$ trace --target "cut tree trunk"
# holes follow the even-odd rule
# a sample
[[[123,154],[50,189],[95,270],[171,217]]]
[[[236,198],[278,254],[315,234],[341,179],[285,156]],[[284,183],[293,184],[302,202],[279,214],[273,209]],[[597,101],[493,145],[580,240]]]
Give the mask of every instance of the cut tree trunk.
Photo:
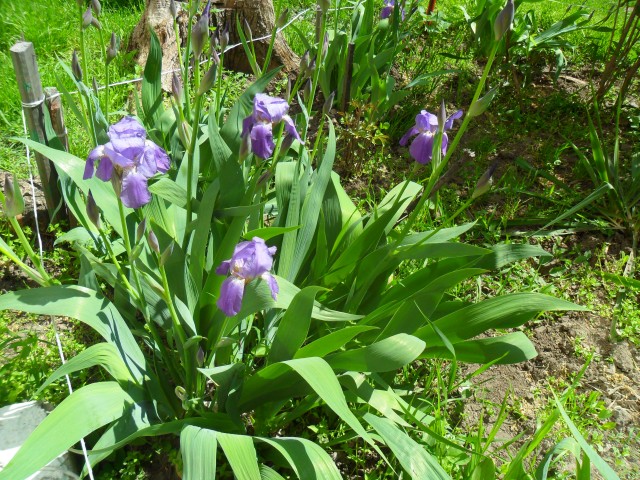
[[[229,25],[230,35],[230,44],[240,43],[240,39],[236,30],[237,19],[242,27],[245,20],[249,25],[254,39],[268,36],[269,38],[254,42],[258,66],[262,67],[266,58],[272,32],[275,25],[275,14],[272,0],[225,0],[224,8],[219,18],[219,26]],[[296,74],[299,66],[299,58],[290,48],[282,35],[278,33],[274,46],[269,69],[282,65],[285,73]],[[251,68],[243,48],[239,46],[231,50],[225,54],[225,67],[238,71],[251,73]]]
[[[173,18],[169,10],[170,0],[146,0],[146,4],[144,12],[139,22],[134,29],[128,48],[129,51],[136,50],[135,60],[138,64],[144,67],[148,56],[150,44],[150,37],[149,28],[152,28],[158,37],[163,52],[162,67],[163,72],[180,69],[180,64],[179,45],[176,39],[173,23]],[[162,89],[168,92],[171,92],[171,82],[172,76],[165,74],[162,78]]]

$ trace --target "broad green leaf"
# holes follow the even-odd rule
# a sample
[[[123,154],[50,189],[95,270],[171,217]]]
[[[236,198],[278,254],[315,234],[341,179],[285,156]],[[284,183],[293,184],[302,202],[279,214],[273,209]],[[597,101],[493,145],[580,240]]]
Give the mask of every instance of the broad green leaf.
[[[376,330],[378,327],[364,326],[347,326],[323,336],[304,346],[296,352],[294,358],[315,357],[323,357],[341,348],[347,343],[361,333],[372,330]]]
[[[292,359],[306,339],[311,321],[311,317],[315,301],[315,297],[317,293],[324,290],[320,287],[311,286],[307,287],[296,294],[281,319],[271,346],[268,357],[268,363],[273,363],[282,361]]]
[[[96,292],[83,287],[73,286],[53,286],[44,288],[29,289],[15,292],[10,292],[0,296],[0,310],[9,309],[44,315],[64,316],[74,318],[85,323],[91,327],[109,343],[113,345],[135,379],[140,384],[145,374],[145,358],[130,330],[113,304]]]
[[[378,433],[392,451],[406,472],[415,480],[427,479],[432,480],[451,480],[451,477],[447,474],[434,457],[429,454],[424,446],[419,444],[389,420],[367,413],[363,417]]]
[[[107,343],[100,343],[89,347],[59,367],[44,383],[34,394],[37,395],[50,384],[60,378],[71,373],[89,368],[97,365],[102,367],[119,383],[123,385],[134,380],[119,354],[113,344]]]
[[[287,309],[296,295],[300,292],[299,288],[279,276],[275,276],[279,289],[276,300],[273,300],[270,289],[267,283],[261,280],[251,282],[246,285],[243,300],[242,308],[237,317],[242,318],[263,309],[276,308]],[[333,322],[340,321],[353,321],[362,318],[362,316],[350,314],[326,308],[315,300],[311,316],[317,320]]]
[[[101,427],[110,423],[122,416],[127,404],[135,402],[133,398],[115,382],[102,382],[89,385],[81,388],[70,395],[44,419],[27,439],[16,454],[0,473],[0,479],[9,480],[26,478],[36,472],[89,434]]]
[[[186,425],[180,433],[180,448],[183,464],[183,474],[182,478],[185,480],[197,480],[214,479],[216,475],[217,432],[211,430],[190,425]]]
[[[585,311],[589,309],[570,302],[546,295],[535,293],[520,293],[491,298],[459,309],[433,322],[453,344],[473,337],[489,329],[502,328],[513,328],[519,326],[534,314],[546,311],[563,311],[570,310]],[[426,341],[427,347],[440,346],[442,342],[431,327],[427,325],[419,329],[414,335]]]
[[[336,144],[335,129],[332,122],[328,122],[329,128],[329,134],[325,153],[319,168],[315,171],[314,179],[309,192],[304,201],[300,215],[302,227],[297,236],[293,258],[291,266],[287,276],[288,280],[294,281],[301,267],[311,245],[316,229],[325,192],[330,179],[336,151]]]
[[[536,357],[537,353],[533,344],[523,332],[515,332],[494,337],[475,339],[457,343],[455,345],[455,355],[457,360],[462,362],[483,364],[496,361],[497,364],[512,364],[526,361]],[[437,358],[452,359],[453,357],[449,350],[442,346],[435,346],[426,349],[420,358]]]
[[[303,438],[284,437],[272,438],[256,437],[257,441],[265,443],[271,446],[281,454],[291,466],[300,480],[321,480],[342,479],[340,473],[332,459],[320,446],[313,442]]]
[[[290,389],[295,386],[290,383],[286,385],[282,376],[286,376],[289,369],[294,370],[315,393],[346,423],[361,437],[368,443],[386,460],[386,458],[349,408],[347,404],[340,384],[334,372],[325,360],[315,357],[300,358],[270,365],[262,369],[246,380],[240,397],[239,406],[241,411],[250,410],[266,402],[283,400],[274,393],[279,390],[289,396]],[[303,393],[302,388],[297,391]]]
[[[615,472],[598,454],[593,448],[585,439],[567,414],[562,404],[554,393],[554,399],[557,407],[565,423],[571,432],[575,440],[576,440],[591,462],[597,469],[604,478],[606,480],[619,480],[619,476]]]
[[[260,473],[262,480],[286,480],[286,479],[274,470],[271,468],[261,463],[260,468]]]
[[[158,196],[181,208],[185,208],[187,201],[187,193],[185,189],[169,178],[164,177],[149,185],[149,191],[153,194]]]
[[[205,267],[205,256],[208,238],[209,238],[213,212],[220,188],[220,183],[214,180],[207,188],[203,196],[190,246],[190,251],[189,268],[195,285],[199,289],[202,284],[203,275],[203,271]]]
[[[478,463],[472,472],[470,480],[492,480],[496,478],[495,471],[495,466],[492,458],[486,457]]]
[[[163,114],[162,97],[162,49],[158,37],[153,29],[149,29],[150,33],[150,43],[148,55],[144,71],[142,85],[142,104],[146,119],[146,124],[154,123]]]
[[[368,372],[381,372],[394,371],[412,362],[423,352],[425,345],[423,341],[413,336],[402,333],[361,348],[337,353],[327,357],[327,361],[332,368],[338,370]]]
[[[538,466],[536,473],[536,480],[547,480],[548,476],[548,471],[555,456],[556,461],[561,457],[567,453],[573,454],[575,458],[579,458],[581,449],[575,439],[571,438],[564,438],[545,454],[545,456]]]
[[[220,445],[223,450],[237,480],[261,480],[257,456],[252,437],[244,435],[239,435],[217,432],[217,438]]]
[[[260,228],[247,232],[243,236],[244,239],[250,240],[255,237],[259,237],[266,241],[270,239],[286,233],[292,231],[300,229],[300,225],[295,226],[287,227],[268,227]]]

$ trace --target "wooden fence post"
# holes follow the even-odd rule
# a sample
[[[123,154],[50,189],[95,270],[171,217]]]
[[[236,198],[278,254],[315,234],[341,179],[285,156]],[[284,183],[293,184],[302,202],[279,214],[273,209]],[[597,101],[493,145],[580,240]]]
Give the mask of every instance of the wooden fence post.
[[[30,137],[42,143],[46,142],[44,123],[44,102],[45,98],[38,70],[34,48],[31,42],[20,41],[11,47],[10,51],[18,85],[22,100],[22,104]],[[35,157],[45,199],[50,221],[54,221],[54,214],[60,205],[61,197],[57,184],[58,177],[55,169],[50,160],[36,152]],[[63,210],[61,207],[55,217],[59,218],[63,216]]]

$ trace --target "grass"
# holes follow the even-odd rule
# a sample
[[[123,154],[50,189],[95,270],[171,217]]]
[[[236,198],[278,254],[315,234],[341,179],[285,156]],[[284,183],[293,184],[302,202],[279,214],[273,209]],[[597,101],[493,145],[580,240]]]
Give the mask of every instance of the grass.
[[[469,196],[477,179],[494,159],[503,158],[502,176],[491,194],[481,198],[459,221],[478,220],[478,228],[466,239],[485,246],[501,241],[521,241],[522,235],[512,232],[513,220],[525,218],[554,218],[583,196],[581,175],[566,147],[566,138],[583,145],[587,138],[583,103],[579,94],[568,95],[547,81],[542,85],[537,78],[530,87],[519,91],[507,85],[490,110],[476,122],[464,144],[466,159],[456,176],[454,186],[443,190],[438,199],[443,210],[452,212]],[[469,86],[477,74],[477,66],[463,44],[469,34],[457,2],[443,0],[437,4],[450,25],[443,36],[424,38],[424,44],[407,46],[398,65],[407,78],[413,78],[420,67],[433,71],[449,67],[461,73],[440,78],[432,85],[418,89],[389,118],[388,125],[368,124],[346,116],[340,132],[346,152],[354,158],[344,160],[345,175],[369,179],[354,186],[363,206],[377,203],[391,177],[402,177],[408,173],[408,155],[394,145],[420,108],[434,109],[440,97],[446,95],[449,103],[463,108],[470,98]],[[516,291],[537,291],[561,296],[590,307],[596,314],[609,321],[616,292],[614,285],[602,278],[602,272],[619,273],[625,254],[608,255],[604,247],[614,241],[600,235],[600,244],[586,249],[579,238],[555,236],[540,240],[555,259],[519,263],[464,285],[452,295],[467,300]],[[6,94],[0,97],[0,124],[4,124],[0,141],[0,169],[25,174],[23,149],[6,139],[22,133],[18,94],[7,50],[23,31],[27,40],[34,41],[44,86],[57,84],[58,57],[67,62],[76,43],[76,2],[61,0],[44,0],[20,4],[7,0],[0,0],[0,17],[4,23],[0,35],[0,87]],[[0,316],[0,344],[4,346],[6,376],[0,375],[0,405],[29,397],[59,361],[50,332],[29,331],[35,320],[4,315]],[[448,379],[452,364],[429,360],[398,374],[406,388],[424,387],[424,401],[435,420],[427,427],[468,448],[480,448],[491,425],[483,425],[483,417],[471,432],[460,427],[460,412],[470,392],[467,388],[453,389]],[[607,440],[623,455],[631,455],[623,439],[611,439],[612,413],[601,396],[586,387],[570,394],[565,405],[572,419],[597,447]],[[571,34],[568,39],[580,48],[568,53],[571,67],[578,70],[600,65],[608,33],[583,31]],[[371,459],[371,452],[354,443],[336,454],[345,466],[345,472],[359,478],[396,478],[388,468]],[[137,21],[144,2],[136,0],[103,1],[106,18],[124,40]],[[141,464],[150,461],[150,453],[134,450],[105,469],[104,478],[139,478]],[[640,346],[640,312],[634,297],[629,297],[620,304],[620,335]],[[466,468],[457,452],[431,440],[425,432],[415,435],[457,479]],[[565,9],[563,2],[535,2],[522,5],[533,10],[542,29],[551,25]],[[350,433],[338,430],[324,413],[308,427],[307,436],[333,442]],[[513,164],[518,157],[575,187],[575,196],[568,196],[550,182]],[[138,74],[125,59],[118,59],[113,79],[131,79]],[[543,406],[537,413],[542,420],[553,412],[547,389],[536,392]],[[66,396],[64,384],[59,384],[46,392],[44,398],[56,403]],[[66,354],[71,355],[82,349],[84,338],[65,337]],[[593,347],[584,340],[575,339],[575,354],[583,359],[591,355]],[[452,55],[463,52],[469,56],[460,60],[434,55],[424,62],[418,59],[430,49]],[[572,377],[549,379],[549,385],[559,391],[571,385]],[[483,405],[489,417],[499,416],[502,405],[486,401]],[[525,415],[517,401],[502,414],[518,418]],[[71,146],[80,157],[86,155],[87,143],[81,139]],[[584,7],[596,9],[596,17],[603,14],[603,4],[596,0],[588,0]],[[113,98],[113,107],[122,108],[126,97],[125,89]],[[295,50],[301,53],[301,43],[294,32],[286,35]],[[92,56],[98,53],[97,37],[92,33],[88,45]],[[558,442],[568,431],[560,426],[548,439]],[[316,2],[307,1],[289,5],[292,11],[311,7]],[[51,259],[52,264],[64,265],[74,261],[63,255]],[[310,22],[298,26],[304,35],[314,30]],[[77,125],[68,114],[70,132],[78,132]],[[553,316],[537,319],[533,325],[554,321]],[[435,221],[430,214],[421,225],[428,228]],[[626,138],[637,146],[638,134],[633,132]],[[79,384],[90,381],[90,377],[82,376],[73,380]],[[509,461],[507,452],[498,451],[505,464]],[[560,468],[555,478],[565,478],[566,472]],[[172,447],[162,444],[161,449],[165,452]],[[535,467],[537,457],[528,459]],[[469,11],[473,2],[465,2]]]

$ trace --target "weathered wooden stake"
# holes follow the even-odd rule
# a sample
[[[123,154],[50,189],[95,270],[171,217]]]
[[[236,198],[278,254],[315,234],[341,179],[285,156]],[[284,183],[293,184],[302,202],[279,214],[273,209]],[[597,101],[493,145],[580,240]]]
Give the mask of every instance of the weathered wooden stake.
[[[65,151],[69,150],[67,131],[65,126],[61,98],[58,90],[54,87],[44,87],[45,103],[49,112],[52,126]]]
[[[23,103],[23,107],[30,138],[45,144],[44,113],[44,102],[45,98],[38,70],[34,48],[31,42],[20,41],[13,45],[10,50],[17,81]],[[54,221],[54,213],[61,201],[61,196],[57,186],[58,175],[51,162],[45,157],[36,152],[35,158],[44,194],[50,221]]]

